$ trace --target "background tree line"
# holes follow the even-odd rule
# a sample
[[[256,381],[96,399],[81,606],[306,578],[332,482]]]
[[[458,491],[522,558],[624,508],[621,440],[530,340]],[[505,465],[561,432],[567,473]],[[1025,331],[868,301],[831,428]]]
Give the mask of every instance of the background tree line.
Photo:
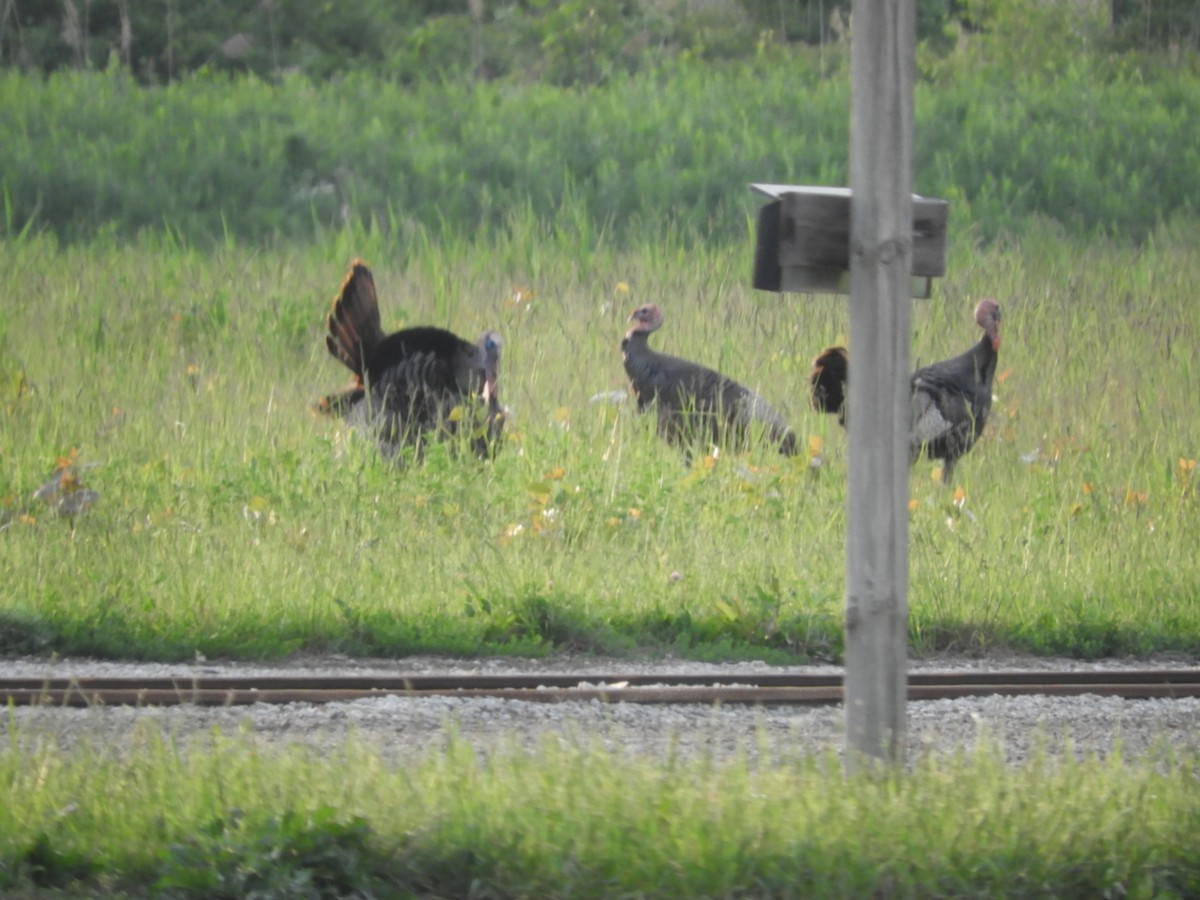
[[[355,70],[407,81],[455,78],[507,78],[563,84],[594,84],[679,57],[717,60],[750,56],[769,43],[821,45],[841,41],[848,26],[850,0],[360,0],[355,3],[305,0],[161,0],[155,4],[118,0],[0,0],[0,65],[45,73],[63,69],[102,69],[116,63],[147,84],[171,82],[198,72],[227,71],[274,77],[295,71],[319,79]],[[1112,50],[1194,50],[1200,47],[1200,5],[1193,0],[1090,0],[1105,7],[1109,25],[1105,39]],[[962,30],[978,29],[1012,0],[917,0],[919,38],[948,46]],[[1045,4],[1079,6],[1072,0],[1042,0]]]

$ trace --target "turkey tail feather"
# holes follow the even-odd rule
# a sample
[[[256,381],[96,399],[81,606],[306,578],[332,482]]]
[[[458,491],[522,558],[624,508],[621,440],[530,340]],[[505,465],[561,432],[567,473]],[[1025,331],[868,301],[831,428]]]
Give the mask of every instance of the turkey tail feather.
[[[838,414],[844,421],[844,412],[846,397],[846,385],[848,373],[848,352],[843,346],[833,346],[822,351],[814,361],[810,376],[810,392],[813,408],[818,412]]]
[[[356,379],[356,383],[345,389],[321,398],[313,407],[313,411],[321,415],[344,416],[356,404],[362,401],[365,396],[365,391],[361,383]]]
[[[366,362],[384,337],[374,281],[371,272],[362,260],[355,259],[333,303],[328,318],[327,350],[360,378],[365,374]]]

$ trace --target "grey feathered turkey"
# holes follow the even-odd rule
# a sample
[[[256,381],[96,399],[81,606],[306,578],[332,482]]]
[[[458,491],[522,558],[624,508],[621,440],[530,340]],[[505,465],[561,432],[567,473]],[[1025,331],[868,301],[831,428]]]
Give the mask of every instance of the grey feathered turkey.
[[[318,411],[344,417],[349,424],[369,430],[386,458],[395,457],[402,447],[413,446],[419,459],[428,440],[461,434],[477,455],[486,457],[498,448],[505,420],[496,389],[502,341],[495,331],[485,331],[473,344],[442,328],[421,326],[384,334],[373,275],[365,263],[356,259],[333,302],[327,321],[326,349],[354,373],[352,385],[317,402]]]
[[[659,433],[671,443],[689,448],[700,442],[735,448],[747,447],[757,424],[766,440],[777,446],[781,454],[796,454],[796,438],[784,418],[753,391],[714,370],[690,361],[654,351],[648,344],[648,336],[662,326],[663,314],[654,303],[639,306],[628,318],[634,323],[621,342],[625,368],[640,411],[656,406]]]
[[[993,383],[1000,344],[999,326],[1001,319],[1000,307],[994,299],[983,299],[975,307],[975,320],[985,333],[975,345],[960,355],[917,369],[911,376],[910,460],[914,463],[923,452],[929,458],[942,460],[942,482],[949,485],[957,461],[970,450],[984,430],[991,408]],[[846,419],[848,353],[844,347],[829,347],[816,357],[810,377],[811,399],[816,410],[837,415],[843,427]]]

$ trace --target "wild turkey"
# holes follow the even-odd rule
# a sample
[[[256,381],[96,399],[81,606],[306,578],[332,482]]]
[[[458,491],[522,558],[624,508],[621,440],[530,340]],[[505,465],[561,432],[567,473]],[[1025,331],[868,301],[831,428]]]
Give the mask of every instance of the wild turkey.
[[[638,410],[643,412],[651,405],[657,406],[658,432],[670,442],[690,449],[698,441],[739,448],[748,444],[754,422],[761,427],[765,439],[778,446],[779,452],[787,456],[796,454],[796,438],[783,417],[753,391],[711,369],[686,360],[656,352],[648,346],[648,336],[663,324],[663,314],[654,303],[637,307],[628,319],[634,323],[621,342],[625,368],[638,404]]]
[[[352,385],[317,402],[318,411],[344,417],[351,425],[366,428],[378,442],[382,455],[391,459],[405,446],[413,446],[419,459],[430,438],[462,433],[476,455],[487,456],[497,449],[505,420],[496,389],[502,341],[495,331],[485,331],[473,344],[446,330],[428,326],[410,328],[384,335],[373,276],[362,260],[355,260],[328,314],[326,344],[330,353],[355,373]]]
[[[910,457],[914,463],[923,451],[929,458],[943,460],[942,482],[949,485],[957,461],[970,450],[983,431],[990,411],[993,382],[1000,344],[999,326],[1001,318],[999,305],[993,299],[984,299],[976,305],[975,320],[985,332],[978,343],[960,355],[916,370],[911,377]],[[818,412],[837,413],[840,423],[845,426],[848,353],[844,347],[829,347],[815,359],[810,377],[812,404]]]

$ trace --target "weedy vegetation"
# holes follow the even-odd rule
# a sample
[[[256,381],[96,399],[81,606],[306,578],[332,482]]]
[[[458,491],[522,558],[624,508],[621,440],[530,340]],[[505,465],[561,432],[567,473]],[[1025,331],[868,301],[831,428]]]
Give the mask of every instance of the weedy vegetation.
[[[848,337],[844,298],[762,295],[748,288],[749,242],[697,246],[670,232],[654,245],[622,249],[577,218],[550,228],[518,213],[505,228],[473,240],[395,240],[372,229],[340,229],[322,249],[193,249],[165,238],[64,245],[44,234],[2,245],[2,261],[4,390],[0,429],[6,584],[0,611],[3,649],[163,659],[280,656],[299,651],[373,654],[668,650],[693,656],[838,659],[844,557],[845,433],[807,407],[808,362],[826,343]],[[911,633],[915,652],[1007,648],[1090,657],[1200,647],[1200,607],[1196,605],[1200,431],[1194,412],[1198,329],[1190,287],[1199,281],[1191,225],[1164,226],[1142,245],[1068,237],[1049,227],[1028,239],[980,244],[961,237],[932,299],[915,303],[913,365],[959,352],[979,338],[970,311],[980,296],[997,297],[1005,313],[995,406],[985,437],[961,465],[953,491],[936,485],[933,465],[918,462],[911,474]],[[477,462],[444,445],[404,470],[380,460],[371,444],[309,408],[347,375],[323,348],[323,318],[349,259],[358,254],[375,267],[387,328],[434,321],[469,335],[491,326],[506,337],[500,396],[509,409],[506,444],[494,462]],[[655,346],[722,368],[782,409],[808,450],[798,457],[700,454],[692,466],[654,435],[653,420],[612,396],[625,388],[618,346],[630,309],[653,298],[668,315]],[[31,499],[60,457],[74,453],[77,476],[99,499],[76,517]]]
[[[674,758],[655,762],[600,749],[583,739],[548,742],[534,753],[502,748],[484,757],[456,739],[443,751],[397,767],[380,748],[353,738],[328,751],[264,748],[249,735],[219,736],[183,749],[149,728],[126,754],[86,742],[67,753],[50,740],[15,737],[0,752],[0,779],[7,791],[0,813],[0,888],[22,888],[37,897],[84,889],[87,896],[264,897],[474,896],[522,897],[935,896],[1194,896],[1200,885],[1193,840],[1200,823],[1195,760],[1163,758],[1158,766],[1127,766],[1120,758],[1054,761],[1042,756],[1015,770],[988,750],[919,765],[907,773],[845,775],[835,756],[763,762]]]

